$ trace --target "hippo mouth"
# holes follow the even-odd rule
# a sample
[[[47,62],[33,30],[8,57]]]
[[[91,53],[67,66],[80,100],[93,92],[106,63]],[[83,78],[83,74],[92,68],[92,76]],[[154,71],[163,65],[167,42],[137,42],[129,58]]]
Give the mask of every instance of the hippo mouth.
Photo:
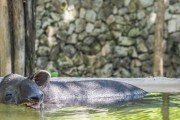
[[[39,101],[41,102],[24,102],[19,105],[21,105],[32,108],[36,109],[40,109],[42,107],[43,101]]]

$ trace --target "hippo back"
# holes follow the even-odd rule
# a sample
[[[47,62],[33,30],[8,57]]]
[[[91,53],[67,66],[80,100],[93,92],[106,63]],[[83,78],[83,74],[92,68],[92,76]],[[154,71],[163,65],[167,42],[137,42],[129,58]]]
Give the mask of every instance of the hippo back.
[[[45,102],[48,103],[56,103],[60,105],[61,106],[88,106],[110,105],[115,104],[113,105],[119,104],[126,101],[135,100],[142,98],[147,92],[139,88],[129,84],[123,82],[112,80],[82,80],[78,81],[51,81],[49,85],[45,88],[43,90],[45,94]]]

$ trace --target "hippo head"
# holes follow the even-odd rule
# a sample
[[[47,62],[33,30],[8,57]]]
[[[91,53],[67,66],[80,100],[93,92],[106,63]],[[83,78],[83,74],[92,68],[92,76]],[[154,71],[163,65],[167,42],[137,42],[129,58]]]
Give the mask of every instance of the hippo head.
[[[47,71],[42,70],[29,77],[24,77],[20,75],[16,74],[10,74],[4,77],[2,80],[0,84],[0,102],[7,104],[18,104],[28,106],[28,107],[39,108],[44,98],[44,94],[41,89],[47,85],[49,83],[50,75]]]

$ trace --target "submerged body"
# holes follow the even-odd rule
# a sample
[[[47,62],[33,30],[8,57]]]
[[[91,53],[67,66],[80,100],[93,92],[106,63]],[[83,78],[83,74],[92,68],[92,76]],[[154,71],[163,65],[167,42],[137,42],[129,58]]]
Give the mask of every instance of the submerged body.
[[[74,106],[96,106],[111,105],[115,105],[123,102],[126,101],[134,100],[142,98],[147,92],[141,89],[129,84],[118,81],[110,80],[92,80],[70,81],[50,81],[50,76],[48,72],[46,71],[39,71],[32,76],[28,78],[15,74],[7,75],[9,76],[4,77],[1,83],[0,84],[0,102],[4,103],[13,104],[21,104],[32,107],[39,107],[41,103],[55,105],[59,107]]]
[[[84,81],[83,80],[79,81],[51,81],[49,85],[42,90],[45,94],[45,103],[57,103],[61,106],[95,106],[110,105],[114,105],[127,101],[139,99],[143,97],[147,92],[143,90],[129,84],[117,81],[109,80],[88,80]]]

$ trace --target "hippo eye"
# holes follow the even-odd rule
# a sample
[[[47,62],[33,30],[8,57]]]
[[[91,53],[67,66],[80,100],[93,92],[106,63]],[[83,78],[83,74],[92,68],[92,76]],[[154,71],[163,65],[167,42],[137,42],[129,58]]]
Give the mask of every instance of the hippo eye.
[[[6,101],[10,100],[12,97],[12,93],[6,93],[5,98]]]

